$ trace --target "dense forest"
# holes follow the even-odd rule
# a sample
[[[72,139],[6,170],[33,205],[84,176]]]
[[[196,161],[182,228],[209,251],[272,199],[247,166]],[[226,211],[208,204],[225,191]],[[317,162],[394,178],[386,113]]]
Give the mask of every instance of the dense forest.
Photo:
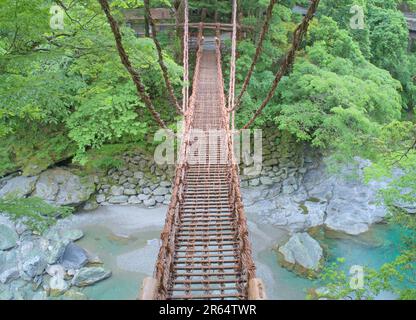
[[[354,292],[354,298],[371,298],[384,290],[394,291],[401,299],[416,299],[416,222],[414,213],[401,209],[396,203],[416,203],[416,120],[414,114],[416,95],[416,48],[409,39],[409,31],[402,9],[416,10],[416,1],[384,0],[323,0],[297,55],[295,64],[282,80],[275,95],[255,124],[257,128],[271,126],[290,135],[300,143],[308,144],[326,156],[334,169],[358,156],[372,161],[373,165],[366,171],[367,179],[391,178],[390,185],[379,194],[391,213],[389,222],[403,226],[405,245],[397,259],[378,270],[368,270],[366,288]],[[0,0],[0,177],[19,171],[26,176],[35,175],[56,164],[70,163],[84,174],[101,172],[120,165],[119,157],[123,152],[137,148],[150,152],[156,147],[153,136],[158,127],[137,95],[134,85],[120,61],[112,33],[98,1]],[[238,128],[247,122],[266,96],[285,54],[290,47],[294,29],[303,17],[291,10],[295,5],[308,6],[308,1],[281,0],[274,6],[272,20],[250,83],[242,98],[236,121]],[[165,122],[174,130],[179,117],[172,106],[158,62],[157,52],[151,37],[137,37],[126,21],[122,10],[143,7],[142,0],[113,0],[111,6],[122,30],[123,42],[134,66],[140,71],[148,93]],[[239,0],[239,24],[250,27],[239,35],[237,54],[237,95],[240,90],[255,53],[269,0]],[[161,32],[159,37],[164,49],[164,58],[178,100],[182,93],[181,29],[173,27],[168,34]],[[189,1],[194,20],[230,22],[231,1]],[[346,274],[333,264],[322,275],[331,290],[326,294],[332,298],[343,298],[352,295]],[[64,8],[64,28],[53,30],[50,26],[52,4]],[[350,26],[353,4],[363,7],[365,27],[356,29]],[[183,1],[151,1],[151,7],[180,8]],[[224,54],[224,76],[229,77],[229,54]],[[180,22],[183,17],[179,13],[176,19]],[[409,283],[405,289],[399,283]]]

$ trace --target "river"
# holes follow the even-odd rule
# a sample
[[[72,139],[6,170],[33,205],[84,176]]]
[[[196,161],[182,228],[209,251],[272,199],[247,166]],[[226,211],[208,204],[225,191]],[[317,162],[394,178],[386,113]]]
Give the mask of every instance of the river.
[[[63,222],[66,227],[83,229],[84,237],[77,243],[89,251],[99,256],[107,269],[111,269],[113,273],[112,277],[95,285],[83,289],[85,294],[91,299],[109,299],[113,300],[126,299],[136,299],[143,278],[152,274],[158,250],[158,240],[164,221],[167,208],[146,209],[126,206],[101,207],[93,212],[80,213]],[[260,224],[255,216],[248,216],[250,232],[257,269],[257,276],[263,279],[269,299],[305,299],[309,288],[320,286],[315,281],[302,278],[283,268],[278,264],[274,247],[288,238],[287,231],[268,225]],[[377,267],[394,259],[399,252],[400,240],[400,233],[398,229],[384,224],[373,226],[370,231],[362,236],[335,238],[323,235],[318,239],[328,252],[328,262],[334,261],[338,257],[345,258],[344,268],[347,270],[353,265]],[[378,297],[382,299],[393,297],[386,292]]]

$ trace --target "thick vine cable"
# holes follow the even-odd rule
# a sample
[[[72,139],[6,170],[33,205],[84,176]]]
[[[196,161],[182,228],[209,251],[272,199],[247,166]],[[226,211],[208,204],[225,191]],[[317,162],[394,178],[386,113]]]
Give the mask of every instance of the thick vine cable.
[[[274,7],[278,0],[270,0],[269,6],[268,6],[265,19],[260,36],[256,49],[256,51],[252,61],[252,63],[244,81],[243,86],[236,100],[234,107],[230,110],[230,112],[234,111],[239,108],[243,96],[248,87],[253,73],[256,65],[261,54],[263,47],[263,43],[265,39],[267,33],[270,27],[270,23],[272,16]]]
[[[184,28],[183,51],[183,57],[184,77],[183,98],[183,113],[187,112],[188,107],[189,103],[189,7],[188,0],[184,0]]]
[[[250,127],[268,104],[274,95],[278,85],[283,77],[286,73],[289,68],[293,65],[295,59],[296,53],[300,46],[302,40],[304,36],[307,32],[310,21],[312,20],[319,4],[320,0],[311,0],[311,3],[305,16],[302,21],[294,31],[292,45],[285,58],[279,70],[276,75],[271,88],[267,96],[260,106],[256,111],[251,119],[244,125],[242,129],[246,129]]]
[[[158,55],[158,60],[168,92],[170,97],[171,103],[173,103],[176,109],[179,114],[183,114],[182,108],[181,108],[175,95],[173,87],[171,82],[169,78],[168,70],[164,62],[163,54],[161,46],[159,40],[157,39],[157,35],[156,26],[153,18],[151,14],[150,5],[150,0],[144,0],[144,6],[146,15],[149,23],[151,27],[151,36],[155,45]],[[184,73],[185,76],[185,70]]]
[[[139,72],[133,68],[128,55],[123,46],[121,33],[118,24],[112,15],[111,12],[108,1],[106,0],[98,0],[104,12],[111,27],[111,29],[115,39],[117,49],[122,63],[126,69],[129,73],[136,87],[137,93],[147,108],[150,112],[155,121],[164,129],[170,131],[169,129],[161,118],[159,113],[156,111],[150,98],[147,94],[144,86],[141,79]]]
[[[233,28],[232,33],[232,49],[231,54],[230,73],[229,96],[228,102],[228,106],[230,109],[234,109],[235,97],[236,62],[236,55],[237,37],[236,39],[237,33],[237,0],[233,0],[232,17],[232,24]],[[231,117],[231,129],[234,130],[235,122],[235,114],[233,110]]]

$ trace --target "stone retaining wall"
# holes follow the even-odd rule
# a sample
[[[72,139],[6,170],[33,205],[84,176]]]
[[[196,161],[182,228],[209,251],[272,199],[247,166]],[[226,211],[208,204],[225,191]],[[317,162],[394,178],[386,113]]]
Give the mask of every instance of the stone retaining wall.
[[[105,177],[100,178],[97,190],[96,201],[99,205],[126,204],[142,205],[146,207],[151,207],[161,204],[168,205],[171,198],[171,188],[175,167],[171,165],[158,166],[150,156],[141,154],[130,155],[126,154],[123,157],[125,163],[123,167],[116,169],[111,169]],[[270,128],[263,131],[263,162],[261,173],[257,175],[241,176],[241,187],[256,187],[261,185],[272,186],[280,185],[280,191],[284,193],[289,194],[297,190],[303,175],[306,171],[303,145],[299,144],[287,134],[279,132],[274,128]],[[251,167],[243,164],[239,167],[244,174],[244,169]]]

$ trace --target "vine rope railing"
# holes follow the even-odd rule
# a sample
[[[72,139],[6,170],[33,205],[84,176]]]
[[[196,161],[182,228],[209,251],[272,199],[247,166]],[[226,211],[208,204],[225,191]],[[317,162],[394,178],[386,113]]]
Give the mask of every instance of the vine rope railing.
[[[239,262],[243,281],[240,283],[248,283],[256,277],[256,270],[254,261],[252,257],[252,249],[249,237],[248,227],[241,195],[240,186],[240,182],[238,172],[238,165],[236,162],[234,155],[234,149],[233,130],[230,130],[230,117],[225,104],[224,85],[222,69],[221,48],[221,39],[217,32],[216,50],[216,54],[218,73],[218,83],[220,87],[220,99],[222,106],[222,115],[224,123],[224,128],[226,128],[227,144],[227,156],[228,176],[230,187],[230,194],[229,199],[230,205],[237,219],[235,222],[235,226],[238,231],[239,246],[241,254],[241,258]],[[247,286],[240,288],[247,296]]]
[[[169,206],[164,228],[161,234],[161,245],[156,264],[154,275],[157,285],[156,299],[161,300],[167,299],[170,275],[173,269],[176,228],[180,218],[180,206],[183,201],[184,182],[187,168],[188,166],[187,161],[190,142],[191,127],[195,105],[195,97],[197,93],[197,89],[195,85],[193,92],[185,118],[181,149],[176,169],[171,202]],[[200,28],[198,39],[198,48],[194,78],[194,84],[198,83],[200,65],[202,56],[203,44],[202,29]]]

